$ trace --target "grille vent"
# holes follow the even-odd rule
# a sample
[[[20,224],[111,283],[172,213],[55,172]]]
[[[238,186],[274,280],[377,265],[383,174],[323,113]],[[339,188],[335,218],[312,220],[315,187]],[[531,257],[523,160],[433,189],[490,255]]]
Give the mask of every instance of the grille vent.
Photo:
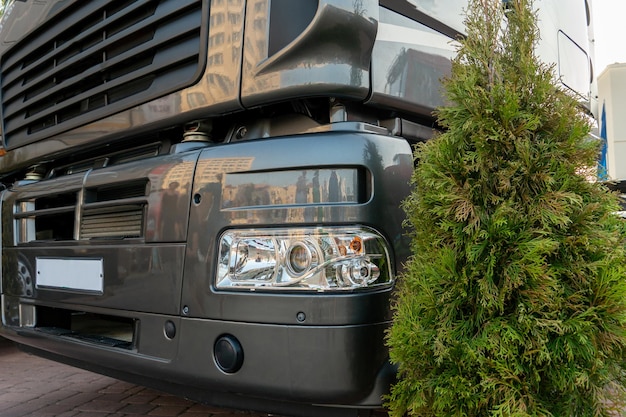
[[[62,10],[37,30],[19,42],[4,55],[0,64],[4,134],[7,147],[14,148],[48,137],[54,134],[101,118],[142,103],[192,84],[197,78],[206,53],[206,43],[202,31],[202,0],[91,0],[75,2]]]
[[[81,239],[105,238],[122,238],[139,237],[142,235],[143,223],[143,205],[127,205],[95,209],[86,209],[83,213],[81,220],[80,235]]]
[[[143,233],[143,223],[146,201],[147,186],[145,182],[137,182],[118,186],[109,186],[86,190],[85,197],[86,202],[83,207],[81,218],[80,233],[80,239],[107,238],[120,238],[141,237]]]

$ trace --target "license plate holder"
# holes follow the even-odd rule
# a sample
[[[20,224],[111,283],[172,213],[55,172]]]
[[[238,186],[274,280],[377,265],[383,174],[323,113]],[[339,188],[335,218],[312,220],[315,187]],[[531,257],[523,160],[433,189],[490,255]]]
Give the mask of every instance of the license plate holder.
[[[90,292],[102,294],[104,283],[103,259],[81,258],[38,258],[36,260],[36,288],[41,289],[52,289],[69,291]]]

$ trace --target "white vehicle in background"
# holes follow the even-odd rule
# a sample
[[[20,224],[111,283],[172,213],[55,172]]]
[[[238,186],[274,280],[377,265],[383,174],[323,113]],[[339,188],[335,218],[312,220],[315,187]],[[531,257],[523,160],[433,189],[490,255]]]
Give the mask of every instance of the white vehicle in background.
[[[610,65],[598,76],[599,128],[599,136],[605,142],[599,166],[601,173],[600,177],[611,189],[620,193],[622,209],[618,214],[626,219],[626,163],[626,121],[622,115],[626,109],[626,63],[616,63]]]

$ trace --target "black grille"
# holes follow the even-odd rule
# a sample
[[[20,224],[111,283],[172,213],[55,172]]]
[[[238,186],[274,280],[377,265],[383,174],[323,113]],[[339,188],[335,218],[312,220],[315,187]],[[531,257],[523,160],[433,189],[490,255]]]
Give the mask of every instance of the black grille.
[[[2,57],[1,70],[2,111],[5,140],[8,148],[15,148],[104,117],[190,85],[197,80],[204,63],[206,44],[203,29],[203,0],[91,0],[87,1],[75,1],[13,47]]]

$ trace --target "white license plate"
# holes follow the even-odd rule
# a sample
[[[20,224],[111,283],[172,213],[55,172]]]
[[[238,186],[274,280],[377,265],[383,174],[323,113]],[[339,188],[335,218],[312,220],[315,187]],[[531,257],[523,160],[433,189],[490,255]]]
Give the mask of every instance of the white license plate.
[[[66,290],[85,291],[103,293],[103,259],[69,258],[36,258],[36,288],[49,288]]]

